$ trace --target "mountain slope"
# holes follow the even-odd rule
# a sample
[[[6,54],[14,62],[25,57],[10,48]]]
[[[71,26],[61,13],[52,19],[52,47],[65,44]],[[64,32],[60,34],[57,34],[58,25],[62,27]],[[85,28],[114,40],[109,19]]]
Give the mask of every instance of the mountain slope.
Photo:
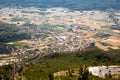
[[[85,9],[89,10],[94,9],[101,9],[101,10],[110,8],[119,9],[120,9],[119,3],[120,5],[120,0],[48,0],[50,1],[46,0],[0,0],[0,4],[2,5],[3,3],[5,6],[5,3],[8,7],[8,4],[13,5],[13,2],[15,6],[19,6],[18,5],[29,7],[27,6],[43,7],[45,8],[54,7],[63,7],[71,9],[78,9],[76,10]]]

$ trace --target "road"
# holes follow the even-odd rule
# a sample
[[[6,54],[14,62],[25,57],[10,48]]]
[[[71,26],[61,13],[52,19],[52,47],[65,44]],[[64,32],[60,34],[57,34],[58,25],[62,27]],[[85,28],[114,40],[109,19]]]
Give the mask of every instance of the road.
[[[116,18],[114,13],[111,8],[110,10],[109,8],[108,12],[109,12],[111,17],[116,25],[117,25],[118,29],[120,29],[120,24],[118,22],[117,18]]]

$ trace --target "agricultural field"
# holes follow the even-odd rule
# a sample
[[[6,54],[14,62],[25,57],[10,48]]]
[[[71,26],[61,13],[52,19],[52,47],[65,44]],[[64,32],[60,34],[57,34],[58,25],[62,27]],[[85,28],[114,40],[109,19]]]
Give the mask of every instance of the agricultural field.
[[[106,71],[108,66],[114,65],[118,66],[120,65],[120,26],[120,11],[119,0],[107,0],[109,1],[101,0],[92,0],[94,1],[86,0],[47,0],[1,0],[0,3],[0,80],[119,80],[120,76],[119,66],[117,70],[118,74],[105,74],[105,78],[101,78],[93,75],[88,71],[88,67],[97,66],[106,66]],[[102,70],[98,71],[101,72]]]

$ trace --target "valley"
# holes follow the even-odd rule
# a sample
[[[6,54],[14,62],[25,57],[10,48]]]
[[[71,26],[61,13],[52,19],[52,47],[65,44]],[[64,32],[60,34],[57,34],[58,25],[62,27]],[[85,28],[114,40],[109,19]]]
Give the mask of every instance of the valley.
[[[71,1],[67,3],[65,0],[65,4],[63,4],[64,0],[59,1],[59,0],[55,1],[50,0],[50,3],[45,0],[41,1],[41,0],[36,1],[30,0],[31,1],[26,0],[21,2],[7,0],[5,1],[0,1],[0,59],[0,79],[7,80],[22,80],[77,80],[82,79],[81,76],[84,77],[83,80],[86,78],[86,80],[120,80],[120,68],[119,70],[120,61],[119,56],[120,58],[120,8],[118,0],[115,1],[111,0],[108,2],[101,0],[101,3],[95,0],[91,3],[90,1],[86,0],[87,1],[78,0],[79,4],[75,1]],[[85,72],[82,76],[82,71]],[[60,3],[58,5],[57,1]],[[104,5],[107,3],[109,5]],[[90,67],[92,71],[89,70]],[[26,4],[22,4],[26,2]],[[6,72],[9,71],[9,73]]]

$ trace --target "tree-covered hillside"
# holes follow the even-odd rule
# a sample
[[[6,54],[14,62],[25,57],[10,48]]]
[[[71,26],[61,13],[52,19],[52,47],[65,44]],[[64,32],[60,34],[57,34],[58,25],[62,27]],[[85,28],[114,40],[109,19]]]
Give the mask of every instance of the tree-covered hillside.
[[[81,52],[80,51],[69,53],[55,53],[58,54],[56,57],[51,57],[49,56],[36,61],[35,60],[25,64],[20,65],[16,64],[18,65],[13,64],[13,65],[4,66],[0,67],[0,79],[8,80],[120,80],[120,79],[108,78],[103,79],[101,78],[95,77],[91,75],[86,75],[84,76],[89,78],[87,79],[83,79],[85,78],[79,79],[79,75],[74,75],[70,74],[72,73],[81,67],[83,67],[83,65],[90,66],[108,65],[120,65],[120,50],[112,50],[107,52],[97,49],[90,49],[92,50],[88,50]],[[59,76],[57,77],[53,76],[53,73],[55,73],[59,71],[65,71],[68,70],[69,72],[67,76]]]
[[[23,30],[18,27],[15,25],[2,22],[0,22],[0,54],[10,54],[12,51],[13,48],[14,50],[16,45],[14,44],[15,45],[7,44],[8,42],[12,42],[21,40],[26,39],[30,39],[31,38],[29,32],[28,33],[24,31],[23,33],[24,27]]]
[[[26,39],[30,38],[30,35],[28,33],[24,32],[21,31],[23,30],[21,30],[17,27],[16,26],[16,25],[6,23],[2,22],[0,22],[0,42],[8,42],[15,41],[19,40]]]
[[[11,5],[11,6],[15,5],[13,6],[17,6],[19,5],[27,7],[32,6],[40,7],[42,8],[57,7],[62,7],[71,9],[75,10],[73,9],[77,10],[75,9],[79,10],[83,9],[82,10],[84,9],[89,10],[98,9],[102,10],[110,8],[119,9],[120,9],[120,5],[119,7],[120,3],[120,0],[0,0],[0,4],[4,4],[5,5],[6,3],[6,6],[10,6]],[[9,5],[7,4],[11,4],[10,5]]]

